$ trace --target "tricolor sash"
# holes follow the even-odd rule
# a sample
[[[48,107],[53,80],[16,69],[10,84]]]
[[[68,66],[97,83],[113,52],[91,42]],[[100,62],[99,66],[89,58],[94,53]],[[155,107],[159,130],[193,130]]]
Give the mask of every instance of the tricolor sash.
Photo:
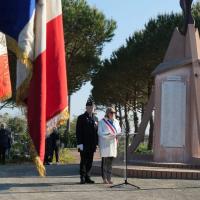
[[[111,132],[112,135],[116,135],[117,133],[117,131],[114,125],[108,120],[107,120],[104,118],[103,120],[107,126],[111,131]]]

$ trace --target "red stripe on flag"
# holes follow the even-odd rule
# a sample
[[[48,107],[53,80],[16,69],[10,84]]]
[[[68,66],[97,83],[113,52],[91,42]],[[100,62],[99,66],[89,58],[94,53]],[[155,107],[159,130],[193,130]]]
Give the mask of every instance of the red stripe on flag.
[[[10,75],[9,71],[8,56],[7,54],[3,54],[5,55],[0,55],[0,100],[4,100],[11,96],[11,88]]]
[[[67,107],[67,90],[66,67],[65,56],[64,39],[62,21],[62,16],[59,16],[47,23],[47,44],[46,51],[39,56],[36,60],[33,68],[33,72],[32,79],[30,85],[28,97],[28,117],[29,131],[33,142],[37,152],[41,160],[44,161],[45,146],[46,126],[46,122],[58,114],[62,111]]]
[[[45,147],[46,125],[46,52],[44,52],[40,55],[39,55],[34,64],[33,71],[32,79],[31,79],[28,97],[27,103],[28,105],[28,118],[29,132],[36,150],[42,162],[43,160],[44,162]]]
[[[48,59],[47,60],[47,69],[46,67],[47,73],[47,104],[46,102],[47,110],[47,120],[51,119],[53,117],[60,112],[64,110],[67,106],[67,94],[68,96],[67,90],[66,69],[65,53],[63,27],[62,21],[62,17],[61,15],[48,22],[47,25],[47,48],[46,53]]]

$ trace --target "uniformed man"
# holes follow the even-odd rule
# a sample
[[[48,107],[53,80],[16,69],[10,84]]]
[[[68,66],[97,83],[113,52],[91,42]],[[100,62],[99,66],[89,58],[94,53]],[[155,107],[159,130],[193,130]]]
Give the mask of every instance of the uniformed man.
[[[2,123],[0,127],[0,163],[5,164],[6,152],[11,146],[11,139],[10,135],[11,135],[9,131],[5,128],[5,124]]]
[[[80,153],[80,159],[81,157],[80,164],[80,182],[81,184],[90,183],[90,184],[94,183],[94,181],[90,179],[90,173],[93,161],[93,156],[95,151],[98,144],[97,125],[98,121],[97,117],[94,116],[94,111],[95,107],[94,102],[90,99],[89,99],[86,104],[86,112],[78,117],[76,127],[76,129],[77,147]]]
[[[50,165],[51,164],[53,159],[52,156],[52,150],[53,152],[52,147],[52,139],[51,135],[47,135],[46,137],[45,144],[45,155],[44,164],[46,165]]]
[[[51,156],[53,160],[54,151],[55,153],[56,161],[57,165],[59,163],[59,159],[60,143],[60,137],[59,133],[56,126],[55,128],[54,126],[53,131],[50,137],[52,138],[52,154]]]

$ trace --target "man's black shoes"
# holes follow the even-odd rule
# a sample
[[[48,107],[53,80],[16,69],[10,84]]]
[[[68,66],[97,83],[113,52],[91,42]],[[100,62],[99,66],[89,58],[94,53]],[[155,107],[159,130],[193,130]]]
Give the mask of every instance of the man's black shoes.
[[[89,184],[94,184],[95,182],[89,178],[87,178],[86,177],[85,182]]]
[[[83,177],[81,177],[80,182],[80,184],[85,184],[86,182],[85,178]]]
[[[94,184],[95,182],[89,178],[81,177],[80,182],[80,184],[86,184],[84,183],[90,184]]]

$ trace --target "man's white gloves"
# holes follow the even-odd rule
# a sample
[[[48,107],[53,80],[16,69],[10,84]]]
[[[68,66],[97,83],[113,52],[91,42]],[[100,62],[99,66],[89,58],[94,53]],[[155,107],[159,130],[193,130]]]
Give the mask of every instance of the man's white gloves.
[[[83,144],[80,144],[76,146],[78,147],[77,148],[81,150],[79,151],[83,151]]]

